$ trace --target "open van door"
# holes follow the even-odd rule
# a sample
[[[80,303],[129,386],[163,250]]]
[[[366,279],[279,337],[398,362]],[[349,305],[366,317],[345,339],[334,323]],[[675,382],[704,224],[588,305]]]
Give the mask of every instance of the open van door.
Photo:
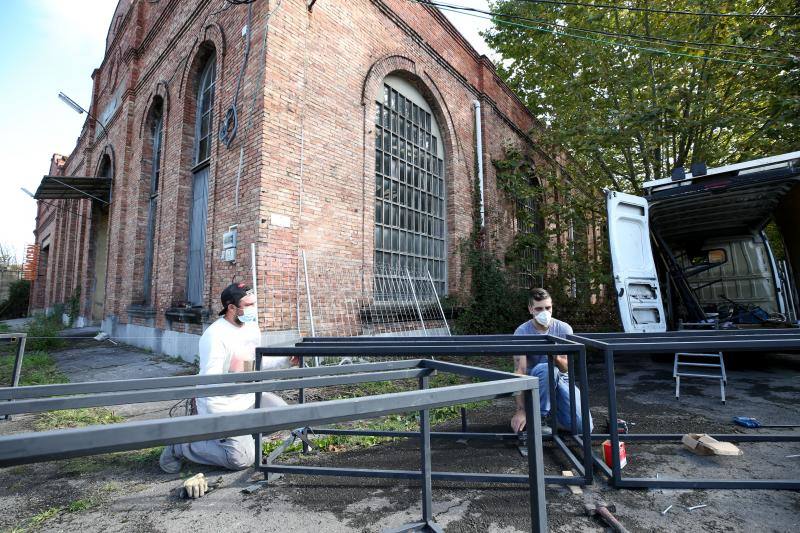
[[[648,217],[648,205],[645,199],[638,196],[607,190],[608,228],[614,283],[624,332],[666,332],[666,321],[656,268],[651,247]]]

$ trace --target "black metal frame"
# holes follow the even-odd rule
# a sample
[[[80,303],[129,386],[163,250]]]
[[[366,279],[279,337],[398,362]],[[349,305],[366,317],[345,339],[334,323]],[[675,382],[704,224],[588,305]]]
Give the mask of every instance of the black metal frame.
[[[5,342],[17,342],[17,351],[9,388],[13,389],[19,386],[19,383],[23,361],[27,334],[25,333],[7,333],[5,334],[0,334],[0,341]],[[11,420],[10,414],[4,414],[1,419],[6,420]]]
[[[427,360],[405,360],[342,366],[263,371],[231,374],[194,376],[23,387],[4,391],[2,408],[10,412],[37,412],[49,409],[63,409],[89,405],[113,405],[123,403],[143,403],[157,400],[255,392],[257,401],[261,392],[292,389],[298,386],[327,386],[399,379],[418,378],[420,389],[397,393],[230,413],[150,420],[36,433],[26,433],[0,437],[0,467],[140,448],[162,444],[182,443],[252,433],[260,439],[260,434],[295,428],[303,424],[324,424],[378,417],[394,413],[420,410],[420,433],[414,433],[421,441],[421,467],[419,471],[384,471],[380,477],[421,479],[422,485],[422,521],[403,526],[399,531],[441,531],[432,518],[431,481],[439,478],[431,470],[429,409],[482,400],[506,397],[522,392],[529,421],[527,432],[530,452],[528,456],[529,474],[516,481],[529,484],[532,531],[547,532],[545,496],[537,379],[503,372]],[[427,380],[435,371],[446,371],[487,380],[483,382],[429,389]],[[506,482],[505,476],[497,475],[495,479],[458,477],[462,481],[483,481]],[[351,470],[351,476],[375,475],[373,470]],[[63,398],[48,398],[54,394],[77,395]],[[321,475],[327,474],[323,469],[314,473]]]
[[[309,337],[292,347],[276,348],[257,348],[256,353],[256,367],[260,368],[262,356],[297,356],[301,358],[318,356],[367,357],[411,356],[415,357],[489,355],[548,355],[548,385],[551,395],[551,414],[554,421],[557,416],[553,377],[553,355],[568,355],[571,415],[572,429],[565,437],[555,432],[542,438],[553,443],[577,472],[578,476],[545,475],[545,484],[589,486],[593,481],[593,465],[591,447],[591,433],[588,416],[582,416],[582,428],[577,428],[574,376],[578,376],[581,389],[586,392],[581,395],[581,413],[589,413],[585,348],[582,344],[552,336],[483,335],[479,336],[397,337]],[[406,477],[412,474],[375,470],[367,471],[343,468],[334,469],[292,465],[278,465],[273,462],[294,439],[290,437],[269,456],[261,468],[268,477],[270,473],[284,473],[340,476],[385,477]],[[432,479],[516,483],[526,483],[526,476],[473,473],[433,472]],[[431,432],[431,438],[454,439],[520,440],[520,435],[513,433],[479,433],[467,431],[465,413],[462,408],[462,427],[460,432]],[[309,427],[305,430],[320,434],[404,437],[416,437],[415,433],[389,431],[360,430],[344,430]],[[481,377],[486,370],[438,361],[429,361],[433,367],[450,372],[460,367],[462,375]],[[578,458],[564,441],[570,437],[581,450]],[[305,390],[299,389],[299,402],[305,402]],[[303,450],[308,453],[308,444],[303,442]],[[574,360],[578,357],[578,373]]]
[[[618,417],[614,363],[615,355],[670,353],[690,351],[730,351],[739,352],[763,350],[777,350],[800,351],[800,329],[778,329],[774,330],[754,329],[750,330],[689,330],[660,333],[602,333],[569,335],[569,339],[604,353],[609,409],[609,434],[594,434],[592,440],[610,439],[612,465],[610,469],[601,457],[594,455],[594,461],[598,468],[609,478],[609,482],[616,488],[767,489],[800,490],[800,479],[748,479],[744,480],[657,478],[632,478],[623,476],[618,453],[620,437],[616,421]],[[712,436],[720,441],[743,442],[800,442],[800,434],[777,434],[765,435],[723,434]],[[681,440],[683,434],[625,434],[626,441],[664,441]]]

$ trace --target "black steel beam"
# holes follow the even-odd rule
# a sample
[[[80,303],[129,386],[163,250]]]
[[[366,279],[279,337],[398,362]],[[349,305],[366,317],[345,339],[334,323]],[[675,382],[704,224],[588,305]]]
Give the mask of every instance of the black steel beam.
[[[314,475],[318,476],[380,478],[393,479],[419,479],[423,476],[418,470],[366,469],[275,464],[261,466],[261,470],[270,473],[278,473],[298,475]],[[527,474],[472,473],[467,472],[431,471],[432,480],[441,481],[480,483],[529,484],[529,478]],[[543,480],[546,485],[585,485],[582,478],[545,475]]]
[[[274,379],[285,379],[368,372],[414,368],[419,366],[420,359],[403,360],[307,368],[300,368],[206,375],[178,376],[170,377],[57,384],[18,387],[11,389],[0,389],[0,400],[29,399],[74,394],[86,394],[110,392],[145,390],[173,387],[246,382]]]
[[[36,413],[57,410],[153,402],[160,401],[263,392],[271,392],[306,387],[323,387],[333,385],[347,385],[371,382],[412,379],[432,373],[433,369],[423,368],[317,377],[229,384],[216,384],[134,391],[127,391],[23,400],[16,400],[8,402],[0,402],[0,414]]]
[[[268,410],[252,410],[241,412],[129,422],[119,424],[5,436],[0,437],[0,467],[116,451],[138,449],[156,445],[189,442],[244,434],[269,433],[302,425],[323,424],[377,417],[400,412],[435,408],[469,402],[509,396],[515,392],[537,389],[537,379],[520,376],[512,380],[477,383],[430,389],[272,408]]]
[[[364,345],[360,344],[344,345],[306,346],[302,345],[282,348],[273,347],[269,348],[257,348],[255,353],[265,356],[292,356],[296,355],[313,356],[347,356],[354,355],[367,356],[440,355],[464,356],[473,355],[528,355],[573,353],[579,350],[580,344],[543,344],[539,345],[521,344],[461,344],[453,345],[445,344],[409,345]]]

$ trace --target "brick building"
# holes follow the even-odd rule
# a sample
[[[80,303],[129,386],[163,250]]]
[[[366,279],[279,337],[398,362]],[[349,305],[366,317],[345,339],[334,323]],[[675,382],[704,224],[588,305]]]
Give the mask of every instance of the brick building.
[[[251,280],[251,242],[255,244],[262,329],[273,331],[298,329],[270,309],[270,281],[297,277],[299,251],[363,271],[361,290],[367,292],[381,282],[375,265],[388,264],[429,273],[440,293],[459,294],[463,289],[460,241],[469,235],[473,222],[473,189],[482,170],[485,220],[500,253],[514,235],[514,211],[497,191],[492,164],[510,143],[533,154],[542,165],[556,165],[528,135],[538,127],[533,117],[498,77],[490,60],[478,54],[437,9],[406,0],[258,0],[249,5],[233,5],[221,0],[120,0],[109,29],[104,60],[94,72],[90,113],[74,150],[67,158],[55,155],[36,195],[40,199],[36,230],[39,258],[31,305],[35,311],[78,300],[78,324],[98,323],[114,337],[164,353],[192,358],[201,328],[217,316],[219,291],[232,280]],[[236,108],[235,137],[231,113]]]

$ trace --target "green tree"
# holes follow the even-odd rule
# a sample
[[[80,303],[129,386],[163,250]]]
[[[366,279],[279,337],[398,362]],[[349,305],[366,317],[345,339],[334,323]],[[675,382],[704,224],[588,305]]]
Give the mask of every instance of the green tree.
[[[491,10],[511,17],[494,16],[495,27],[484,34],[489,45],[502,56],[499,73],[547,127],[537,135],[543,144],[563,147],[571,157],[571,174],[591,196],[605,186],[638,193],[643,181],[668,177],[672,168],[702,161],[713,166],[800,149],[800,19],[697,16],[509,0],[491,2]],[[649,2],[636,0],[621,5],[655,9],[732,13],[800,14],[796,0],[766,0]]]

